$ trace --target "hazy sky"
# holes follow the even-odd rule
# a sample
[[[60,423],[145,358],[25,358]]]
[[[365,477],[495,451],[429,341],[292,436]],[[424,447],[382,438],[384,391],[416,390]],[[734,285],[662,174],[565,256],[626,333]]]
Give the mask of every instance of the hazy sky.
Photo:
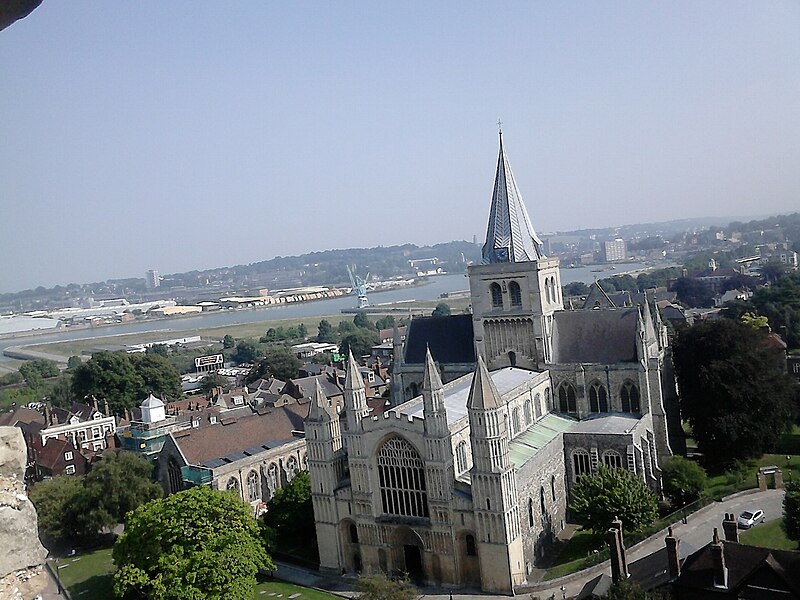
[[[497,154],[497,118],[502,117],[506,150],[536,230],[548,231],[700,216],[765,214],[800,210],[800,3],[794,2],[409,2],[135,2],[47,0],[29,16],[0,34],[0,291],[142,275],[150,267],[165,273],[242,263],[330,248],[436,242],[484,236]]]

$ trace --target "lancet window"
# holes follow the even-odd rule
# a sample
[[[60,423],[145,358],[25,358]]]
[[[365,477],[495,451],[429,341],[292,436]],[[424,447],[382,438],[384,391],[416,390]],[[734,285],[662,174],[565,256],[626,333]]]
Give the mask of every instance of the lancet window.
[[[601,413],[608,412],[608,408],[607,393],[605,388],[601,383],[594,381],[589,388],[589,397],[590,411],[594,413]]]
[[[636,385],[630,381],[625,381],[620,390],[620,394],[622,409],[623,412],[632,412],[636,413],[640,412],[640,400],[639,391]]]
[[[521,290],[519,285],[515,280],[509,283],[508,287],[510,298],[510,302],[512,307],[522,307],[522,297]]]
[[[491,283],[490,287],[492,302],[492,306],[495,308],[502,308],[503,304],[502,291],[500,285],[497,283]]]
[[[559,411],[565,413],[573,413],[577,412],[576,401],[576,394],[575,389],[569,382],[563,382],[558,389],[559,405]]]

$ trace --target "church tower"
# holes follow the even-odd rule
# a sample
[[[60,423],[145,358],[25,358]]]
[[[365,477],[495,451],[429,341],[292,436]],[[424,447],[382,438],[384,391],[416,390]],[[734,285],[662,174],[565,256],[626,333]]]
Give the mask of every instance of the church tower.
[[[482,251],[482,264],[469,267],[469,276],[476,350],[491,370],[506,366],[537,368],[550,361],[552,356],[552,314],[563,307],[558,259],[545,257],[543,244],[536,234],[516,183],[504,150],[501,130],[499,155],[486,238]]]
[[[426,458],[426,481],[431,518],[435,522],[446,524],[450,522],[450,509],[454,479],[453,454],[451,437],[444,400],[444,387],[438,370],[429,349],[427,349],[423,385],[424,434]]]
[[[337,540],[337,519],[334,491],[344,472],[344,458],[339,420],[336,408],[331,405],[317,380],[316,385],[305,426],[309,473],[312,483],[312,497],[320,559],[320,568],[338,573],[339,562]]]
[[[510,435],[507,411],[491,378],[483,359],[479,357],[467,403],[473,461],[470,475],[480,560],[482,588],[486,591],[506,593],[513,593],[513,587],[524,581],[523,546],[520,525],[515,473],[509,459],[509,441]]]

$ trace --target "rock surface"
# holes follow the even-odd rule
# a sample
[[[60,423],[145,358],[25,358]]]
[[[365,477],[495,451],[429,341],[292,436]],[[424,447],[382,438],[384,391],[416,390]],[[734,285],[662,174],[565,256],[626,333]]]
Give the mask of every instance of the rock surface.
[[[5,581],[9,576],[43,564],[47,554],[38,537],[37,517],[35,509],[26,494],[23,482],[27,451],[21,429],[13,427],[0,427],[0,549],[0,577]]]

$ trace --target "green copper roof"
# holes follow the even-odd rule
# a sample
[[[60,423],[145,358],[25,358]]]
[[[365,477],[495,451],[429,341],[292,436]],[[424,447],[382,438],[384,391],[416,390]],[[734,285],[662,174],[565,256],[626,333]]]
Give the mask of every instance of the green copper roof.
[[[537,452],[560,434],[569,431],[577,424],[575,420],[549,413],[509,443],[509,459],[517,468],[521,467],[529,460],[534,457]]]

